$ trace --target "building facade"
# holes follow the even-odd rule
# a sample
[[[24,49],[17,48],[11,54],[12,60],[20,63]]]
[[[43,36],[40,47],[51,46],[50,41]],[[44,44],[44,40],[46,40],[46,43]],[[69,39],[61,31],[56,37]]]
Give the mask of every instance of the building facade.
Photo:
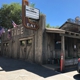
[[[79,32],[74,31],[75,29],[80,27],[80,25],[72,24],[74,23],[67,22],[60,27],[60,29],[50,28],[46,28],[46,19],[45,15],[41,15],[40,18],[39,23],[38,21],[39,27],[39,29],[37,30],[31,30],[26,28],[21,25],[17,26],[19,27],[13,28],[11,30],[11,36],[8,36],[8,32],[6,31],[7,32],[3,34],[1,40],[2,40],[1,45],[1,55],[8,57],[19,59],[27,60],[28,61],[35,62],[41,64],[49,64],[47,63],[54,64],[58,64],[60,67],[60,63],[61,55],[63,55],[63,60],[64,60],[63,64],[63,68],[65,66],[74,65],[78,63],[77,59],[78,59],[79,56],[80,58],[80,36]],[[68,27],[70,26],[75,26],[73,27]],[[75,28],[74,30],[72,29]]]

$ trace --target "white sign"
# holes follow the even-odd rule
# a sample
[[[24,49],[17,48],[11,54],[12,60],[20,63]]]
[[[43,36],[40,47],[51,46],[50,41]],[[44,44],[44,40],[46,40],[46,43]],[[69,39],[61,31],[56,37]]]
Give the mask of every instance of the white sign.
[[[34,8],[31,7],[26,5],[25,8],[26,6],[25,11],[26,17],[38,20],[39,18],[40,11],[38,9]]]

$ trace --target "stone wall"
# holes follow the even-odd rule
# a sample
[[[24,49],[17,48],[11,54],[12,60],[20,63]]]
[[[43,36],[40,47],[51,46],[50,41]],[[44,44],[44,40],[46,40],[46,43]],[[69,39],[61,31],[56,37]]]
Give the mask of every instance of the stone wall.
[[[42,55],[43,57],[44,48],[45,47],[43,47],[45,42],[43,40],[44,36],[43,38],[45,31],[45,15],[41,15],[40,18],[38,25],[39,23],[39,29],[35,31],[36,30],[34,30],[27,29],[21,25],[17,26],[19,27],[13,28],[11,30],[11,36],[9,39],[8,35],[8,31],[5,32],[2,36],[1,51],[2,55],[7,57],[16,58],[27,60],[41,64],[43,63],[43,59]],[[25,42],[27,43],[23,45],[25,46],[21,46],[23,40],[24,44]],[[29,45],[28,42],[30,39],[31,41],[31,42]]]

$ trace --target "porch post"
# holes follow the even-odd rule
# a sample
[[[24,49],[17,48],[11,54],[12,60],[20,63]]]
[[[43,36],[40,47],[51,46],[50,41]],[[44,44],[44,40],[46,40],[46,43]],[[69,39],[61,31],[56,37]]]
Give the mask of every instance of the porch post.
[[[63,59],[62,68],[62,72],[65,68],[65,37],[63,36],[61,36],[61,55],[63,55]]]

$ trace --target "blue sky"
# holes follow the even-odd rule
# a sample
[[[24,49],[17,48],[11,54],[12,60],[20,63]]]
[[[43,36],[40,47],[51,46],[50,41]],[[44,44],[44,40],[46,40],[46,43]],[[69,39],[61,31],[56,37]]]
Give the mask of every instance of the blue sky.
[[[75,19],[76,16],[80,16],[80,0],[27,0],[31,3],[35,3],[35,7],[39,9],[40,9],[40,11],[46,15],[46,23],[48,23],[52,26],[56,26],[59,25],[60,26],[69,18]],[[1,8],[2,4],[9,4],[13,2],[16,2],[21,4],[22,0],[8,0],[4,1],[6,0],[1,0],[0,2],[0,6]]]

